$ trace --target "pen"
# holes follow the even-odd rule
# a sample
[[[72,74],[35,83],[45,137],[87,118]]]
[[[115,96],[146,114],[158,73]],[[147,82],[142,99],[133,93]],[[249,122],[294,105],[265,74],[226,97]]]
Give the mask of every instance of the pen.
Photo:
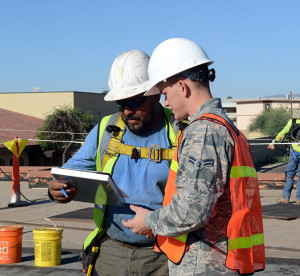
[[[62,192],[64,196],[68,198],[68,196],[65,190],[63,189],[61,189]]]
[[[65,190],[63,189],[61,189],[62,192],[65,197],[68,198],[68,196]],[[65,176],[65,180],[67,181],[68,180],[68,176]]]

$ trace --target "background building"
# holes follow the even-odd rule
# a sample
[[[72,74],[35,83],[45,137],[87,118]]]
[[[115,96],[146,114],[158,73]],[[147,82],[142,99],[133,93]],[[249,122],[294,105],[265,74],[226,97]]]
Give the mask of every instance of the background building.
[[[51,113],[57,108],[67,106],[73,108],[77,108],[84,112],[90,112],[94,117],[95,125],[105,116],[118,110],[115,102],[104,102],[104,94],[73,91],[67,91],[65,92],[35,92],[13,93],[0,93],[0,115],[1,119],[0,126],[0,166],[10,166],[12,163],[12,154],[3,144],[3,143],[14,139],[15,135],[23,139],[36,139],[35,132],[43,123],[44,118]],[[60,165],[61,159],[61,155],[56,155],[56,151],[49,151],[43,152],[37,142],[33,141],[29,141],[20,157],[20,165],[29,166],[39,166]]]
[[[273,99],[259,99],[255,100],[237,101],[236,111],[237,113],[237,117],[236,126],[244,133],[247,138],[261,137],[261,134],[257,132],[250,133],[248,130],[251,120],[264,111],[281,107],[287,108],[298,109],[300,108],[300,100],[293,100],[293,101],[282,99]]]
[[[43,119],[55,109],[60,107],[67,106],[73,108],[77,108],[84,112],[89,112],[95,117],[95,124],[99,122],[101,118],[118,110],[115,102],[105,102],[104,99],[105,94],[73,91],[64,91],[60,92],[35,92],[13,93],[0,93],[0,115],[2,119],[0,126],[0,165],[7,166],[11,165],[12,154],[6,149],[2,143],[11,140],[16,136],[26,139],[35,137],[34,131],[38,129],[43,123]],[[264,98],[252,99],[239,98],[231,99],[222,99],[222,105],[229,117],[244,134],[249,139],[262,137],[261,133],[249,133],[248,128],[251,120],[264,111],[271,108],[286,107],[296,109],[300,109],[300,99],[298,94],[291,100],[288,95],[278,95]],[[56,156],[54,151],[43,152],[37,142],[30,141],[21,155],[20,160],[20,164],[26,166],[39,166],[60,165],[61,156]],[[29,130],[29,132],[19,131],[20,130]],[[7,130],[14,129],[15,131]]]
[[[95,118],[95,122],[99,122],[101,118],[118,110],[115,102],[105,102],[104,99],[105,94],[73,91],[63,91],[61,92],[26,92],[22,93],[17,92],[11,93],[0,93],[0,108],[16,112],[43,119],[56,108],[67,105],[72,108],[77,108],[84,112],[90,112]]]
[[[238,98],[232,99],[222,99],[222,104],[223,108],[231,120],[236,124],[237,128],[243,132],[243,133],[248,139],[253,138],[257,138],[263,136],[258,132],[249,132],[248,128],[252,120],[262,112],[271,109],[282,107],[291,109],[296,110],[300,109],[300,99],[297,95],[291,99],[288,95],[279,95],[277,96],[273,96],[262,98],[255,99],[251,98],[247,99],[242,99]]]

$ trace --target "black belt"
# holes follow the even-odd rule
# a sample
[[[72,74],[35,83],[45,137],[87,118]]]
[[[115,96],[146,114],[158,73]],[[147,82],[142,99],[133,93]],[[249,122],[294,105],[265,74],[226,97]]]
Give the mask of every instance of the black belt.
[[[108,237],[108,239],[118,243],[124,247],[126,247],[132,249],[137,249],[147,247],[151,247],[154,245],[144,244],[128,243],[114,239],[110,237]]]

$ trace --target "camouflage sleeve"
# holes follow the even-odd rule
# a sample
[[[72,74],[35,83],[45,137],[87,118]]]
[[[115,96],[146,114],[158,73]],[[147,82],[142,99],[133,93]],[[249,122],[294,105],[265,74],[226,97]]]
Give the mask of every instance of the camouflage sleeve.
[[[169,205],[148,213],[145,219],[146,224],[156,234],[167,236],[176,236],[194,231],[203,227],[206,225],[216,205],[218,199],[224,191],[224,187],[229,177],[229,172],[234,142],[226,127],[206,120],[193,122],[184,133],[179,154],[179,164],[176,179],[177,194],[173,195],[172,201]]]

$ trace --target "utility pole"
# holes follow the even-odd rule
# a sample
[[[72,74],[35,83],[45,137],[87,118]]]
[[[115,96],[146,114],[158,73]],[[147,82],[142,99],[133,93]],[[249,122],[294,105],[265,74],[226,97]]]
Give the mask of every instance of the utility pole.
[[[292,91],[290,91],[290,97],[291,111],[291,118],[293,118],[293,113],[292,100]]]

